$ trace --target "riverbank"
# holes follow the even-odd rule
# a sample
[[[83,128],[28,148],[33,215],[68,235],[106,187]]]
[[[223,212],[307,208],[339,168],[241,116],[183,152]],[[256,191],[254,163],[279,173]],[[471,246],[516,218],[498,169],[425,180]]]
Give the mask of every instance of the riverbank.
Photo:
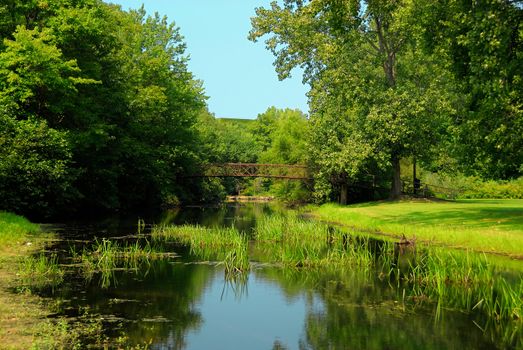
[[[20,279],[24,273],[23,266],[29,266],[29,270],[35,270],[33,266],[23,264],[32,261],[30,256],[44,249],[46,242],[53,237],[48,234],[42,233],[39,226],[30,222],[24,218],[10,213],[0,212],[0,349],[54,349],[67,348],[75,345],[79,333],[64,320],[51,321],[46,317],[52,313],[50,303],[31,292],[30,288],[25,288]],[[35,271],[24,271],[32,275]]]
[[[504,255],[523,260],[523,200],[479,200],[433,201],[421,199],[419,200],[406,200],[398,202],[374,202],[344,206],[333,204],[326,204],[319,207],[314,207],[308,212],[312,217],[335,224],[350,227],[356,230],[368,232],[381,236],[392,237],[397,240],[404,236],[419,243],[431,245],[440,245],[454,248],[471,249],[475,251]]]
[[[25,219],[12,214],[0,212],[0,342],[3,348],[31,348],[35,336],[46,314],[39,298],[27,293],[15,293],[11,291],[16,285],[16,273],[18,269],[18,262],[24,257],[30,254],[38,248],[32,241],[31,236],[38,231],[38,226],[32,224]]]

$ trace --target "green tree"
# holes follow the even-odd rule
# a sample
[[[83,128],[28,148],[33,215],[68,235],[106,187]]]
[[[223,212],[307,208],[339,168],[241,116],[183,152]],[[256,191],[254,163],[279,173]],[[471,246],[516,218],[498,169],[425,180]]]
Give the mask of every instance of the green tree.
[[[261,151],[266,151],[270,147],[271,141],[271,136],[274,131],[275,125],[278,118],[282,110],[277,109],[277,108],[273,106],[268,108],[265,112],[258,115],[254,123],[251,127],[251,131],[260,147],[261,147]]]
[[[273,2],[270,9],[258,8],[252,22],[253,27],[248,38],[254,41],[265,35],[270,35],[266,42],[267,46],[276,56],[275,65],[280,78],[286,78],[294,67],[300,66],[305,69],[304,80],[311,85],[310,99],[313,159],[317,160],[318,168],[319,186],[324,185],[335,175],[347,181],[354,181],[375,168],[385,171],[392,168],[391,183],[391,197],[397,197],[401,192],[400,169],[400,158],[414,155],[423,156],[444,129],[444,118],[450,113],[445,90],[445,73],[437,59],[422,54],[417,46],[417,27],[409,18],[413,10],[412,1],[347,1],[325,0],[299,1],[286,0],[283,7]]]
[[[193,79],[192,75],[187,69],[187,58],[185,54],[185,45],[177,27],[157,14],[147,18],[143,9],[131,12],[132,25],[135,30],[126,33],[125,46],[119,55],[125,55],[124,59],[128,79],[126,89],[129,120],[126,126],[126,133],[123,137],[123,151],[122,168],[131,170],[121,176],[119,193],[129,193],[135,188],[141,188],[150,195],[152,201],[164,202],[175,194],[184,191],[176,179],[187,171],[198,158],[197,136],[194,127],[199,113],[205,105],[201,84]],[[129,198],[122,197],[127,202],[136,202],[143,199],[140,194],[135,200],[134,195]]]
[[[157,15],[147,16],[143,9],[127,12],[115,5],[106,4],[100,0],[20,1],[6,0],[0,3],[0,34],[3,39],[0,49],[0,114],[23,129],[28,129],[31,121],[48,131],[34,143],[41,142],[43,148],[21,148],[17,153],[20,162],[38,167],[39,162],[31,162],[34,150],[47,149],[45,145],[59,138],[64,148],[62,171],[72,177],[61,176],[65,187],[72,186],[70,208],[77,209],[119,210],[154,205],[173,204],[201,196],[212,196],[212,191],[219,193],[220,188],[201,181],[192,181],[182,176],[203,159],[195,124],[198,116],[205,106],[205,99],[201,85],[188,70],[184,42],[176,25]],[[58,203],[48,202],[50,213],[59,211]],[[18,180],[9,176],[2,178],[3,184],[12,184]],[[3,129],[0,137],[8,137],[8,129]],[[41,159],[47,159],[46,154],[37,154]],[[46,184],[35,180],[34,186]],[[50,186],[59,194],[60,188]]]
[[[73,186],[76,173],[71,169],[71,161],[72,155],[67,140],[67,134],[49,128],[46,122],[32,118],[25,120],[20,120],[4,115],[0,115],[0,208],[15,212],[23,212],[32,216],[46,216],[52,214],[57,209],[65,210],[78,195]]]
[[[509,179],[523,175],[523,45],[523,1],[484,0],[471,2],[454,0],[441,0],[432,2],[416,1],[417,16],[422,23],[420,30],[425,47],[429,52],[447,55],[452,63],[450,68],[459,84],[462,103],[458,117],[454,119],[453,128],[455,138],[453,154],[460,160],[466,173],[477,174],[487,178]]]
[[[309,160],[307,147],[309,127],[309,122],[306,115],[299,110],[285,109],[278,109],[274,107],[270,107],[264,113],[260,114],[251,126],[251,130],[255,139],[260,146],[259,163],[288,164],[306,164]],[[308,201],[310,195],[310,191],[303,182],[299,181],[279,180],[257,180],[253,186],[261,188],[257,188],[257,192],[262,188],[271,193],[284,200],[291,203]]]
[[[233,120],[225,119],[218,119],[205,110],[200,116],[197,128],[199,134],[200,164],[239,162],[244,163],[257,163],[259,156],[260,148],[249,128]],[[222,200],[226,194],[237,194],[237,192],[247,186],[249,179],[228,178],[220,179],[215,178],[204,180],[207,187],[217,189],[216,193],[212,196],[212,191],[207,191],[208,195],[202,195],[202,198],[210,198],[211,201]]]
[[[48,120],[54,124],[59,124],[68,103],[68,99],[77,92],[76,85],[80,83],[91,83],[95,81],[78,77],[79,69],[75,60],[66,60],[54,43],[55,39],[50,30],[46,29],[41,31],[37,29],[29,30],[23,26],[18,26],[12,40],[4,39],[5,50],[0,53],[0,102],[5,112],[16,113],[22,110],[24,114],[36,115]]]
[[[253,132],[255,136],[261,143],[263,151],[260,155],[260,162],[265,163],[288,164],[304,164],[308,161],[307,152],[308,121],[306,116],[301,111],[288,109],[282,110],[271,107],[266,112],[259,115],[258,116],[253,126]]]
[[[222,119],[216,118],[208,112],[205,112],[200,115],[198,126],[198,130],[200,138],[199,146],[200,146],[203,163],[233,163],[237,162],[246,163],[257,163],[260,152],[260,147],[257,143],[255,137],[249,128],[230,119]]]

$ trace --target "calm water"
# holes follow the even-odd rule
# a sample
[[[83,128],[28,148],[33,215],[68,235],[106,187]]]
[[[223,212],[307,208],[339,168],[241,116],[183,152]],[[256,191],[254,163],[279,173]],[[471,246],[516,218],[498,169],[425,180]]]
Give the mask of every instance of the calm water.
[[[152,349],[389,349],[492,349],[502,346],[481,331],[475,324],[483,322],[469,315],[447,309],[436,321],[435,316],[436,305],[424,303],[423,307],[403,303],[402,292],[372,274],[355,270],[310,272],[298,269],[285,269],[256,264],[245,281],[225,281],[223,267],[212,262],[199,262],[190,257],[186,247],[174,246],[170,247],[179,257],[144,264],[137,270],[115,271],[108,287],[101,287],[102,277],[96,274],[88,281],[72,268],[62,286],[44,293],[61,302],[57,315],[74,317],[84,313],[103,318],[108,337],[118,337],[123,330],[132,344],[150,343]],[[166,224],[198,223],[204,225],[233,225],[248,233],[260,215],[270,215],[275,209],[267,205],[252,205],[213,209],[189,209],[167,213],[159,218],[149,218],[145,221]],[[82,241],[97,237],[120,237],[135,234],[137,217],[127,221],[113,221],[64,225],[60,232],[67,244],[83,245]],[[57,246],[65,260],[68,255],[65,243]]]

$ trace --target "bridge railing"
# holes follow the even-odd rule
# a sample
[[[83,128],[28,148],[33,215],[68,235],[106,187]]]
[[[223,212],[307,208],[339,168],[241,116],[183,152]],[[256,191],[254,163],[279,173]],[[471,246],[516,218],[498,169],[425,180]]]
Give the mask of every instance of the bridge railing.
[[[304,180],[311,179],[311,176],[306,165],[298,164],[291,165],[285,164],[269,164],[247,163],[222,163],[218,164],[209,164],[204,167],[203,172],[200,176],[211,177],[257,177],[272,178],[287,179]]]

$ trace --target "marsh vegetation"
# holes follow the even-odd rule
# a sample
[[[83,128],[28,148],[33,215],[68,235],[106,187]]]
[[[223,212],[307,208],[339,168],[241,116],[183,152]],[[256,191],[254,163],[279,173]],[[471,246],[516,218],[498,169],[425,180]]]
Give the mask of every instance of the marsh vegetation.
[[[231,345],[241,341],[242,337],[220,328],[219,324],[235,325],[238,329],[254,322],[262,333],[268,332],[276,336],[270,343],[260,341],[254,347],[265,348],[277,341],[291,349],[301,341],[319,350],[326,341],[340,349],[350,344],[377,349],[386,346],[409,348],[461,347],[465,349],[481,347],[523,348],[523,283],[520,264],[508,269],[506,262],[477,252],[436,247],[410,241],[381,240],[362,233],[305,218],[298,212],[275,209],[267,205],[251,205],[184,210],[165,215],[155,226],[134,221],[118,234],[85,227],[85,237],[96,235],[98,239],[84,240],[84,234],[61,232],[62,240],[47,245],[46,252],[29,255],[18,262],[18,290],[52,301],[53,319],[43,327],[56,336],[52,339],[37,331],[35,341],[45,344],[70,334],[78,345],[101,344],[117,347],[177,346],[189,349],[210,341],[212,332],[218,331]],[[297,329],[281,326],[286,332],[281,333],[262,321],[266,316],[301,326]],[[377,329],[373,344],[362,345],[371,324]],[[390,337],[392,331],[412,339],[400,345]],[[213,312],[224,307],[229,317],[214,320]],[[467,329],[467,336],[450,335],[453,328]],[[346,337],[347,327],[363,337]],[[413,334],[436,334],[423,340]],[[336,326],[341,318],[345,327]],[[282,302],[287,306],[273,309]]]
[[[500,335],[507,346],[523,347],[523,279],[520,272],[505,274],[502,268],[490,262],[488,256],[470,251],[451,250],[420,245],[416,247],[414,242],[398,242],[382,241],[341,229],[334,228],[326,224],[301,218],[295,213],[262,217],[250,233],[246,234],[230,228],[205,228],[198,226],[163,226],[153,228],[153,236],[171,240],[190,245],[192,254],[199,258],[207,260],[212,259],[222,261],[227,266],[234,266],[225,271],[247,271],[248,262],[278,265],[285,269],[301,269],[306,271],[337,270],[357,270],[366,275],[374,275],[386,283],[401,296],[401,301],[408,309],[422,304],[436,305],[435,319],[440,318],[445,309],[459,310],[472,315],[484,315],[485,323],[475,325],[485,330],[500,329],[506,330]],[[231,262],[230,256],[243,257]]]

